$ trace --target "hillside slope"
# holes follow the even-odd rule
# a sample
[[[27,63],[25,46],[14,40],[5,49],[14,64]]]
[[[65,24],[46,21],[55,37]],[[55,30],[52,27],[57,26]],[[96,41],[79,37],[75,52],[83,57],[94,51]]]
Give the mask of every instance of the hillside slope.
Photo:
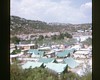
[[[58,31],[56,32],[60,31],[58,32],[68,31],[73,32],[78,30],[79,29],[87,29],[91,28],[92,23],[91,25],[90,23],[84,24],[68,24],[54,23],[48,23],[36,20],[29,20],[22,18],[21,18],[17,16],[10,16],[10,29],[11,35],[20,34],[29,34],[34,33],[49,32],[54,32]]]

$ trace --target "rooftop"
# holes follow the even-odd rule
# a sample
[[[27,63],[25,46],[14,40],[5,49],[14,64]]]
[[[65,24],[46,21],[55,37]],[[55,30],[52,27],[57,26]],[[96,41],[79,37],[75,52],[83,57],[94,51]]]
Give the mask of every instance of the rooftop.
[[[19,44],[15,46],[21,46],[19,47],[24,46],[34,46],[36,44]]]
[[[48,68],[58,73],[59,74],[60,74],[66,69],[67,65],[68,64],[56,63],[47,63],[46,66],[46,68]]]
[[[38,62],[33,62],[29,61],[24,64],[22,66],[23,69],[26,69],[32,67],[30,68],[40,67],[42,67],[40,66],[44,63]]]
[[[44,51],[40,51],[36,49],[30,49],[30,51],[29,49],[27,53],[31,53],[37,55],[43,55],[44,53]]]
[[[53,62],[56,60],[53,58],[40,58],[38,62],[48,63]]]
[[[70,50],[65,50],[61,52],[58,52],[57,55],[59,57],[63,57],[67,56],[70,52]]]
[[[63,63],[69,64],[67,65],[71,68],[74,68],[78,66],[80,64],[78,63],[72,58],[67,58],[63,60],[65,62]]]

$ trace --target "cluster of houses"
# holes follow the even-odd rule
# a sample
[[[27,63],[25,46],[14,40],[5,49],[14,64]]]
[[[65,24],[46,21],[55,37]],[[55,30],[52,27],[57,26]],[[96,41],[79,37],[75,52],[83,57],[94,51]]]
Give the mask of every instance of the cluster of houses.
[[[36,49],[34,49],[35,44],[30,43],[32,44],[30,44],[19,44],[17,45],[11,44],[10,49],[10,53],[14,50],[14,49],[16,45],[16,49],[21,49],[21,52],[17,54],[10,54],[10,62],[12,65],[14,62],[14,60],[18,60],[20,62],[17,64],[21,65],[22,68],[25,69],[38,67],[42,67],[45,68],[50,71],[54,73],[59,74],[70,71],[74,72],[80,75],[84,75],[82,73],[82,69],[84,68],[84,64],[86,69],[86,65],[89,64],[92,71],[92,46],[90,46],[86,48],[82,48],[80,44],[77,44],[66,47],[65,45],[55,45],[47,46],[43,47],[43,46]]]
[[[50,37],[54,35],[60,35],[60,32],[50,32],[46,33],[39,33],[27,34],[15,35],[22,40],[33,40],[39,38],[39,35],[43,35],[45,37],[46,36]],[[89,32],[85,31],[86,32],[79,30],[76,31],[78,32],[72,32],[73,37],[76,37],[80,35],[80,36],[84,36],[84,38],[88,36],[85,35],[87,35],[91,36],[92,34],[92,30],[89,30]],[[13,37],[12,35],[11,37]]]

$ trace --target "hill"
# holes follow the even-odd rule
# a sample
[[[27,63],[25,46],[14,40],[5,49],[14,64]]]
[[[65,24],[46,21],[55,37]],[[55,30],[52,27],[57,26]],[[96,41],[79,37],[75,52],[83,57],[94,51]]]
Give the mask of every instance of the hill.
[[[61,32],[68,31],[66,32],[70,31],[68,32],[74,32],[81,29],[82,30],[86,29],[86,30],[90,28],[91,28],[92,24],[91,23],[81,24],[72,24],[58,23],[48,23],[36,20],[27,20],[27,19],[16,16],[10,16],[10,31],[11,35],[22,34],[28,34],[37,33],[52,32]]]

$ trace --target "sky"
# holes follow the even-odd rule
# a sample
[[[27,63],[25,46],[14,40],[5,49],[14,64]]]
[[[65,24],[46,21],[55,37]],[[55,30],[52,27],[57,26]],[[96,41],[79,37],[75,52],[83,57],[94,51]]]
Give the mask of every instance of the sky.
[[[43,21],[49,23],[53,22],[66,23],[78,24],[85,23],[92,23],[92,0],[10,0],[10,15],[17,16],[27,19],[32,20],[36,20]]]

